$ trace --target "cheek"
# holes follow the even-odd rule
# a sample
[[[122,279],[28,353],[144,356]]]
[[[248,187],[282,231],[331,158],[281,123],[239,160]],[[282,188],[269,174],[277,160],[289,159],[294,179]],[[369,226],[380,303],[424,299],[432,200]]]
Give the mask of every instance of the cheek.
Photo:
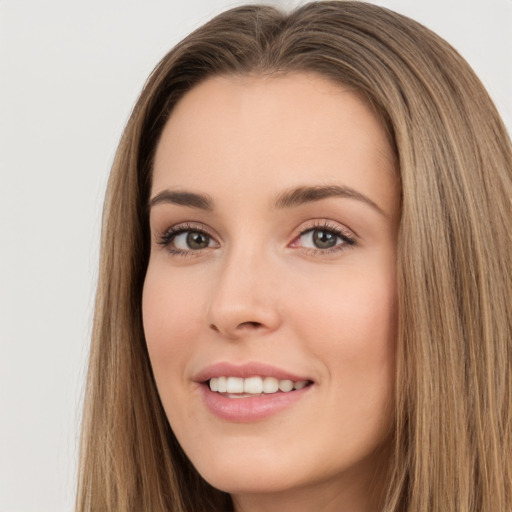
[[[325,283],[319,282],[315,287],[309,286],[290,295],[289,300],[293,302],[293,308],[298,311],[310,311],[307,316],[297,317],[302,319],[302,328],[308,332],[315,333],[320,343],[327,342],[337,339],[344,339],[348,350],[353,350],[356,354],[384,339],[388,340],[394,337],[396,328],[396,286],[394,277],[391,273],[377,272],[370,273],[354,272],[348,270]]]
[[[395,365],[397,302],[396,297],[396,286],[393,275],[382,273],[364,274],[347,272],[343,279],[338,280],[344,285],[324,289],[301,299],[295,299],[291,305],[297,312],[294,316],[299,320],[295,328],[297,336],[308,344],[309,351],[322,361],[332,381],[337,385],[333,387],[348,400],[365,395],[370,402],[381,401],[386,394],[390,395],[394,383]],[[304,310],[304,302],[308,302],[308,315],[299,314]]]
[[[178,425],[196,423],[193,408],[189,407],[190,381],[187,377],[187,365],[197,348],[194,340],[200,339],[198,330],[200,325],[199,311],[201,311],[201,299],[195,289],[177,281],[177,274],[169,272],[155,265],[149,266],[144,284],[142,302],[142,310],[144,330],[149,357],[158,392],[169,422],[174,426],[176,419]]]
[[[180,286],[164,272],[159,272],[150,266],[144,284],[142,302],[142,312],[145,337],[151,362],[157,383],[163,378],[169,379],[181,376],[181,372],[169,371],[178,368],[180,364],[192,352],[193,344],[189,342],[193,337],[193,333],[199,324],[198,311],[198,295],[191,287]],[[173,290],[180,290],[174,294]]]

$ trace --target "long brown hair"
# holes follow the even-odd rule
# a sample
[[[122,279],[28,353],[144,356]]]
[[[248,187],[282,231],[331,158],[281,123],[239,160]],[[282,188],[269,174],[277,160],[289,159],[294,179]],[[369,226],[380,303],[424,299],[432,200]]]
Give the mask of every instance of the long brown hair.
[[[512,148],[506,130],[484,88],[464,60],[448,44],[418,23],[385,9],[360,2],[330,1],[309,3],[287,15],[264,5],[240,7],[223,13],[187,37],[160,62],[146,84],[124,131],[111,173],[104,210],[100,270],[84,416],[77,511],[207,512],[232,509],[230,497],[207,484],[191,465],[175,439],[159,400],[146,351],[141,315],[141,294],[148,258],[149,244],[147,202],[151,179],[152,159],[162,129],[179,98],[201,81],[218,74],[276,74],[297,71],[319,74],[362,93],[382,118],[396,152],[402,190],[397,269],[399,297],[395,433],[385,511],[500,512],[512,509]]]

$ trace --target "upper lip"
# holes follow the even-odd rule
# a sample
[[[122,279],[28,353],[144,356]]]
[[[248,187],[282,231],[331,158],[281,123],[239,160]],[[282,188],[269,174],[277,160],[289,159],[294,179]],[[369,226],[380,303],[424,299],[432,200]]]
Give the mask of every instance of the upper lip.
[[[291,380],[296,382],[300,381],[313,380],[306,376],[301,376],[288,371],[265,363],[255,362],[250,362],[242,364],[235,364],[228,362],[219,362],[206,367],[198,372],[195,376],[193,380],[200,383],[205,382],[214,377],[229,376],[245,378],[256,376],[267,377],[273,377],[279,380]]]

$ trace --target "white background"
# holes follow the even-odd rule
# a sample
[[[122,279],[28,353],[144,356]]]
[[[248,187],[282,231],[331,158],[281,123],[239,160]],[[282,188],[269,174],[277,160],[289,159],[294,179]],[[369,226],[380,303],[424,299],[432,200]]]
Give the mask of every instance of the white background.
[[[83,0],[0,0],[0,512],[71,512],[73,504],[76,473],[77,439],[96,276],[101,205],[108,173],[121,131],[146,77],[161,57],[181,38],[221,10],[238,4],[228,0]],[[417,19],[443,36],[463,54],[484,81],[512,133],[512,0],[384,0],[377,2]],[[275,1],[274,5],[293,6],[297,1]]]

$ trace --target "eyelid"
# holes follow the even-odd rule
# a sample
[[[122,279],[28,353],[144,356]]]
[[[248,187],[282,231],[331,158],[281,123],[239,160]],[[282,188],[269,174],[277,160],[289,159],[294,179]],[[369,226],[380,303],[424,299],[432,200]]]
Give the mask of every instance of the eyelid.
[[[339,222],[324,218],[316,218],[307,221],[299,225],[295,230],[293,237],[299,236],[310,230],[315,229],[322,229],[330,230],[341,233],[348,238],[355,239],[360,238],[355,231],[347,227]]]

